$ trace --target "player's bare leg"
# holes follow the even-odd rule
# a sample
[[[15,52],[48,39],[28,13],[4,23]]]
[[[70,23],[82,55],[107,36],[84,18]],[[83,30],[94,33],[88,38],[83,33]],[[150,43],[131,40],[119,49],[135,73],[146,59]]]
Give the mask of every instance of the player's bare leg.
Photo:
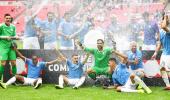
[[[2,83],[1,81],[0,86],[5,89],[6,89],[8,85],[12,85],[11,84],[16,82],[17,81],[23,84],[24,82],[24,77],[19,75],[16,75],[10,79],[5,83]]]
[[[54,86],[58,89],[63,89],[64,87],[64,83],[67,84],[68,84],[68,78],[66,76],[62,75],[60,75],[59,78],[59,84]]]
[[[38,78],[34,83],[34,89],[38,89],[42,84],[42,78]]]
[[[116,91],[119,92],[133,92],[140,93],[144,93],[144,90],[137,90],[126,88],[122,88],[124,87],[120,86],[116,88]]]
[[[139,84],[146,92],[147,93],[149,94],[152,93],[152,92],[149,87],[147,87],[145,83],[137,76],[132,74],[130,77],[130,78],[132,82],[132,83]]]
[[[77,89],[84,83],[86,76],[84,74],[84,77],[83,75],[75,85],[73,88],[73,89]]]
[[[170,85],[167,72],[165,68],[163,66],[160,70],[162,78],[165,84],[166,85],[165,90],[170,90]]]
[[[88,68],[85,73],[85,76],[89,76],[91,79],[96,80],[96,73],[92,68]]]

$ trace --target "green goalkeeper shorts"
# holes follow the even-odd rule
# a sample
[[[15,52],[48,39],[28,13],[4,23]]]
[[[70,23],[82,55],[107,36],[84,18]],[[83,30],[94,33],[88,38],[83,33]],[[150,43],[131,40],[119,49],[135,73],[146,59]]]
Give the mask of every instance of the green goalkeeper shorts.
[[[91,70],[95,71],[96,74],[92,74],[94,73],[87,75],[91,78],[94,78],[98,75],[106,75],[109,79],[111,76],[112,75],[108,73],[109,69],[109,67],[102,68],[96,67],[95,66],[91,68],[93,69]]]
[[[15,50],[14,50],[10,48],[0,48],[0,60],[16,60],[16,54]]]
[[[104,75],[108,73],[109,67],[100,68],[95,66],[91,68],[93,69],[92,70],[96,72],[96,74],[99,74]]]

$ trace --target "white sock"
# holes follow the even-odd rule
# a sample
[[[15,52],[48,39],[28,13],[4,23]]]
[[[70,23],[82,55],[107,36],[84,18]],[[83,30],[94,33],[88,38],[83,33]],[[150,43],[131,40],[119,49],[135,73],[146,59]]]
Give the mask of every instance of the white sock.
[[[121,88],[121,92],[138,92],[140,90],[136,90],[125,88]]]
[[[63,75],[60,75],[59,78],[59,84],[62,88],[64,83]]]
[[[83,84],[85,80],[85,76],[82,76],[79,80],[75,85],[75,87],[79,87]]]
[[[7,86],[10,85],[16,81],[16,77],[13,77],[7,81],[6,84]]]
[[[166,85],[166,86],[170,86],[170,85],[167,73],[166,71],[161,71],[162,78],[163,80]]]
[[[38,78],[37,83],[41,83],[42,85],[42,78]]]
[[[137,76],[135,76],[134,79],[135,83],[136,83],[140,85],[147,91],[149,89],[150,90],[142,80]]]

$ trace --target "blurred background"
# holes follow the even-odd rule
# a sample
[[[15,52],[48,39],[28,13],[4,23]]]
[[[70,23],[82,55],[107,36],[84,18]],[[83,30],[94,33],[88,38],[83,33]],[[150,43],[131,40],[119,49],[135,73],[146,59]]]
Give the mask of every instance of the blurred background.
[[[170,0],[0,0],[0,22],[3,23],[3,18],[5,13],[10,13],[12,17],[11,21],[16,27],[16,31],[17,35],[21,37],[23,40],[16,41],[18,45],[19,49],[53,49],[56,47],[63,50],[72,50],[78,49],[75,43],[75,39],[79,39],[85,46],[96,47],[96,40],[100,38],[105,40],[105,46],[112,47],[116,44],[116,48],[119,50],[129,50],[129,43],[132,41],[137,41],[139,49],[144,50],[154,50],[158,39],[158,34],[160,29],[159,24],[162,19],[162,15],[170,13]]]

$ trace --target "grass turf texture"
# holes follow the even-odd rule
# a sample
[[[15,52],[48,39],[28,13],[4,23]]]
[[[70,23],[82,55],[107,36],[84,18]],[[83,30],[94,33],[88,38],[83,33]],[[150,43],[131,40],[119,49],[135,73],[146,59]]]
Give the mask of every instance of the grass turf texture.
[[[43,84],[43,86],[36,90],[32,87],[30,86],[10,86],[6,89],[4,89],[0,88],[0,100],[169,100],[170,98],[170,91],[164,91],[162,87],[151,87],[151,88],[153,92],[152,94],[148,94],[144,93],[145,94],[133,93],[123,93],[117,92],[113,90],[105,90],[100,87],[83,87],[77,90],[75,90],[70,87],[66,87],[63,89],[55,89],[54,86],[55,85]]]

